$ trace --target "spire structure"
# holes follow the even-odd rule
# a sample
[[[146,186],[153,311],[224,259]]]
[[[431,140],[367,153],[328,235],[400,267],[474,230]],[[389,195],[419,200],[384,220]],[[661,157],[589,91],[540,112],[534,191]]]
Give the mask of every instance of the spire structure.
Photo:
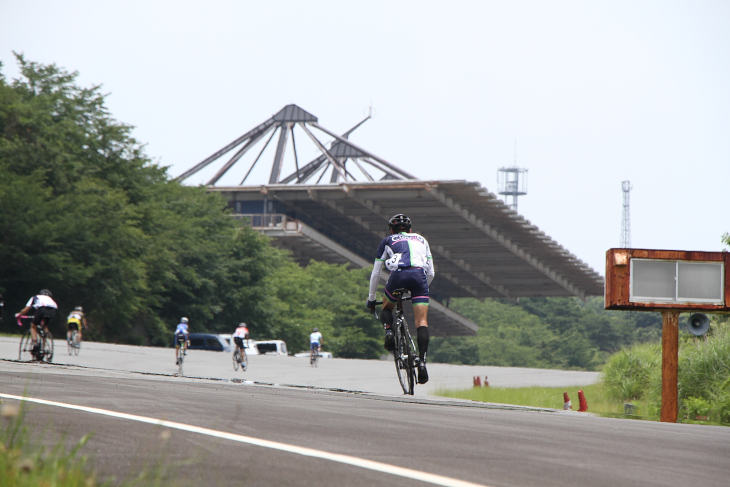
[[[318,118],[294,104],[290,104],[264,122],[238,138],[176,178],[179,181],[183,181],[221,158],[233,150],[238,149],[205,185],[214,186],[248,151],[265,139],[263,146],[241,181],[242,186],[262,156],[269,144],[278,132],[274,157],[271,168],[268,184],[317,184],[324,179],[324,183],[336,183],[342,181],[358,181],[356,174],[362,180],[370,181],[381,180],[414,180],[418,178],[353,143],[349,139],[350,134],[370,118],[371,114],[342,135],[337,134],[319,125]],[[300,167],[295,136],[295,128],[304,133],[322,155]],[[295,167],[292,173],[282,176],[285,155],[290,139],[294,157]],[[312,130],[325,134],[333,139],[327,147]],[[331,169],[328,181],[324,176]]]

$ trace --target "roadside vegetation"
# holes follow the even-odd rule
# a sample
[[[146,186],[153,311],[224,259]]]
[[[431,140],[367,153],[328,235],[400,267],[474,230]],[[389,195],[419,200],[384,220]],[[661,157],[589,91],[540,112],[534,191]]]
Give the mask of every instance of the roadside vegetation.
[[[69,441],[65,434],[54,443],[50,437],[53,430],[46,428],[40,431],[38,427],[29,426],[26,420],[27,403],[4,402],[0,399],[0,487],[108,487],[112,486],[127,487],[159,487],[163,485],[195,485],[190,479],[175,478],[178,474],[174,467],[178,464],[166,462],[167,444],[171,436],[169,430],[163,429],[157,438],[144,447],[150,449],[144,464],[138,468],[132,468],[123,480],[112,477],[101,479],[93,464],[93,459],[82,453],[94,436],[90,433],[86,434],[76,442]]]
[[[578,409],[578,390],[583,389],[588,403],[588,412],[603,416],[631,418],[658,421],[661,407],[661,343],[643,343],[624,348],[609,358],[602,371],[600,384],[562,388],[547,388],[539,387],[517,388],[476,387],[464,390],[441,390],[438,395],[479,401],[559,409],[563,408],[563,392],[568,392],[574,409]],[[725,425],[730,426],[730,317],[713,317],[710,331],[707,337],[696,337],[687,333],[681,335],[680,341],[678,378],[679,412],[678,422]]]
[[[62,487],[92,487],[100,485],[89,467],[87,458],[79,454],[79,450],[87,443],[91,435],[86,435],[74,446],[67,448],[62,439],[52,448],[44,447],[41,436],[34,437],[31,430],[24,425],[24,408],[8,403],[0,405],[0,474],[0,486],[26,487],[35,487],[44,485]]]

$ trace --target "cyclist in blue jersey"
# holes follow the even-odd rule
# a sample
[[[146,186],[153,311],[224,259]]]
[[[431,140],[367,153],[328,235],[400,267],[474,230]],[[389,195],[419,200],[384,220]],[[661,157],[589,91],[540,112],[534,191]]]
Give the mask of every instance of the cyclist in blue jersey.
[[[176,359],[176,365],[179,365],[179,360],[181,348],[182,346],[182,352],[185,356],[189,338],[188,323],[188,318],[182,317],[180,322],[177,326],[174,335],[175,339]]]
[[[380,242],[371,275],[368,299],[366,305],[373,312],[375,307],[376,293],[383,264],[391,272],[387,282],[380,317],[385,329],[384,348],[389,351],[394,350],[395,342],[392,328],[393,320],[393,310],[398,300],[392,293],[397,289],[405,288],[411,292],[419,352],[418,381],[421,385],[429,380],[426,365],[426,356],[429,340],[427,317],[429,301],[429,286],[435,275],[432,256],[428,242],[421,235],[411,232],[411,220],[403,214],[397,214],[390,219],[388,224],[391,234]]]

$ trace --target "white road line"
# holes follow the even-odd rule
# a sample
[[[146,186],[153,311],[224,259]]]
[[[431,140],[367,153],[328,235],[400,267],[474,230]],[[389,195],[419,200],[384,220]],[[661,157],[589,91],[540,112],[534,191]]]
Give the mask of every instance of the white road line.
[[[333,453],[240,435],[175,422],[95,408],[0,393],[0,397],[5,398],[76,410],[113,417],[168,427],[176,429],[249,444],[253,445],[341,463],[438,485],[450,487],[487,487],[487,486],[433,474],[345,455]]]

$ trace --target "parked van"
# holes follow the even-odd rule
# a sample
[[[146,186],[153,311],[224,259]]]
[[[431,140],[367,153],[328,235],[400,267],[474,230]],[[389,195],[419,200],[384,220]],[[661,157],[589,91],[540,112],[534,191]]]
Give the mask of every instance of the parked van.
[[[188,335],[190,343],[188,347],[189,350],[202,350],[226,352],[230,352],[232,349],[225,339],[218,336],[219,335],[211,334],[192,333]]]

